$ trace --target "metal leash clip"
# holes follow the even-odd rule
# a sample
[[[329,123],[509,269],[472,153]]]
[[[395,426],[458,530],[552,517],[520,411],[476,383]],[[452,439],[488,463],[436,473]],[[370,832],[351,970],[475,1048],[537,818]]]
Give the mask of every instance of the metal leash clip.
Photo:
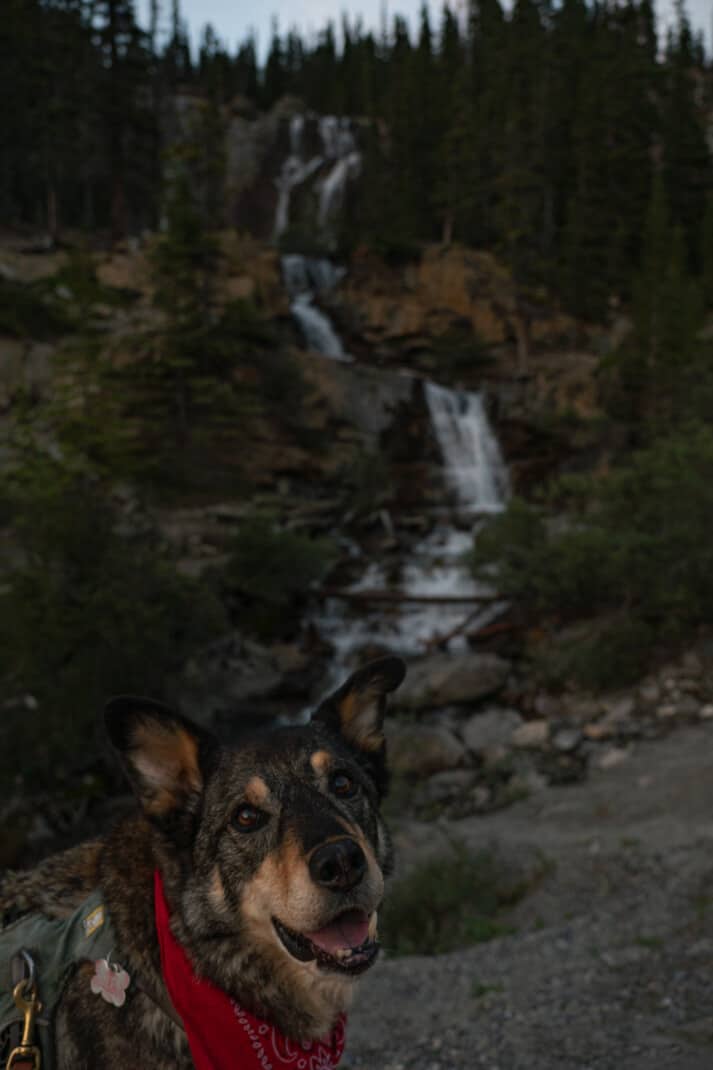
[[[23,1033],[20,1044],[11,1051],[4,1070],[40,1070],[41,1062],[41,1055],[39,1047],[34,1044],[35,1024],[35,1018],[42,1008],[37,992],[34,963],[29,955],[23,952],[23,957],[29,961],[30,975],[19,981],[13,989],[13,998],[16,1006],[22,1013],[24,1017]]]

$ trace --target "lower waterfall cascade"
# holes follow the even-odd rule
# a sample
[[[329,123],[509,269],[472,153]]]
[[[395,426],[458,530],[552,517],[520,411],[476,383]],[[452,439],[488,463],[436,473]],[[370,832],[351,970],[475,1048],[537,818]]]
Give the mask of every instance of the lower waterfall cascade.
[[[449,651],[467,650],[467,640],[460,627],[467,619],[468,629],[476,632],[501,614],[505,602],[492,601],[493,589],[473,579],[462,561],[483,518],[504,510],[509,493],[509,474],[488,418],[481,393],[459,391],[425,380],[422,387],[436,442],[441,452],[444,484],[444,507],[449,493],[455,500],[454,507],[441,509],[431,532],[414,546],[401,567],[397,586],[390,582],[385,565],[375,560],[366,566],[360,578],[347,591],[351,594],[390,590],[395,596],[393,604],[364,605],[355,613],[346,599],[329,598],[309,622],[332,646],[334,652],[326,690],[353,669],[358,651],[370,645],[409,657],[424,653],[434,641],[447,636],[440,645]],[[303,334],[308,347],[328,359],[351,360],[327,314],[313,304],[314,296],[330,292],[345,273],[326,258],[311,258],[294,254],[281,257],[283,276],[291,302],[291,311]]]

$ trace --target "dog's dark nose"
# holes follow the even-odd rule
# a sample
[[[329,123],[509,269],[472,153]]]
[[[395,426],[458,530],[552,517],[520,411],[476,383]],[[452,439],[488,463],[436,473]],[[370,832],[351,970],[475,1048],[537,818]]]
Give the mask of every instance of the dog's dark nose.
[[[315,850],[310,859],[309,866],[311,877],[318,885],[335,890],[346,891],[359,884],[366,871],[366,859],[360,846],[351,838],[344,838],[323,845]]]

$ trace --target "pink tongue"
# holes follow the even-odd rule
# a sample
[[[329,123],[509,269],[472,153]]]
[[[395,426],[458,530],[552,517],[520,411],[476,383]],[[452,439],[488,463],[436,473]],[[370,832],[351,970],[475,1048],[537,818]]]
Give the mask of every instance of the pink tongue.
[[[360,946],[367,940],[369,924],[367,915],[363,911],[357,910],[350,910],[341,915],[328,925],[316,931],[305,934],[312,943],[331,954],[346,948],[356,948]]]

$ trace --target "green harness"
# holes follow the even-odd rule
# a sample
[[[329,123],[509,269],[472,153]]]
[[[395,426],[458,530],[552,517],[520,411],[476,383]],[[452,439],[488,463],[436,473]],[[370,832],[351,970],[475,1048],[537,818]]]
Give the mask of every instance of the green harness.
[[[55,1011],[68,980],[82,961],[108,959],[115,945],[115,935],[100,890],[95,890],[67,919],[54,919],[37,912],[24,915],[0,930],[0,1070],[40,1070],[55,1070],[55,1057],[53,1039]],[[27,1036],[29,997],[33,990],[39,1001],[36,1016],[30,1018],[29,1043],[25,1043]]]

